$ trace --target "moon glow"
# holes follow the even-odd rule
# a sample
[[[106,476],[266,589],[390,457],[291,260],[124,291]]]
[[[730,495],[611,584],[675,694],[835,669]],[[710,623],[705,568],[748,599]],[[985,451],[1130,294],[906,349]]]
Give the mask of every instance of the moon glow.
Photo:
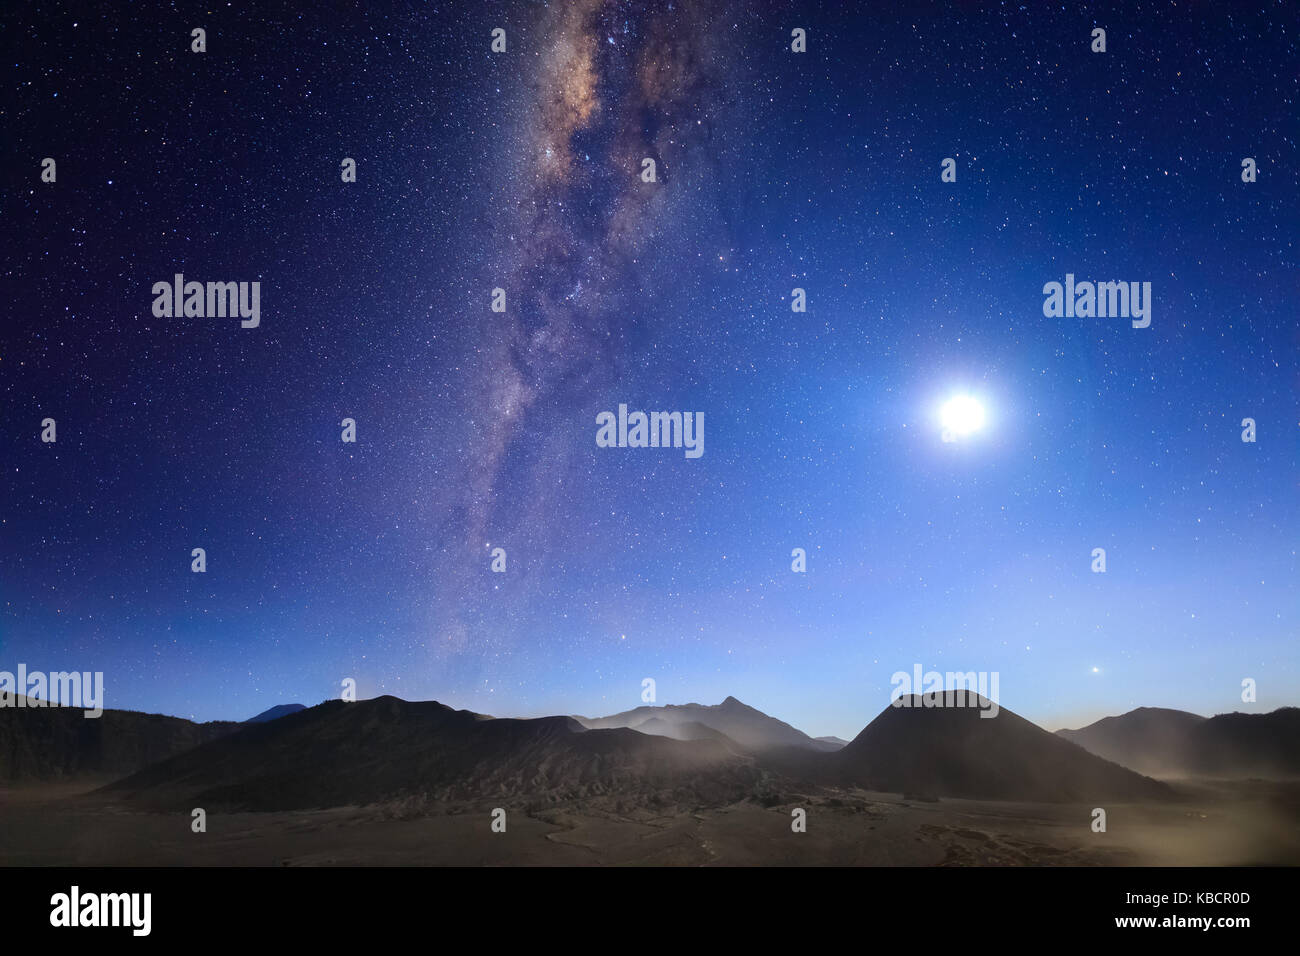
[[[959,395],[948,400],[940,409],[940,418],[945,441],[950,441],[979,431],[985,423],[985,411],[983,405],[976,399],[968,395]]]

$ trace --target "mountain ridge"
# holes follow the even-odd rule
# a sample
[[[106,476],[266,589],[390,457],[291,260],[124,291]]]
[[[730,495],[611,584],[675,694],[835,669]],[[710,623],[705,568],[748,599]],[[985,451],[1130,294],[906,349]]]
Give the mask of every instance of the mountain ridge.
[[[835,745],[815,739],[787,723],[771,716],[729,695],[718,705],[704,705],[693,702],[685,704],[646,705],[604,717],[591,718],[575,715],[575,719],[589,729],[609,729],[621,727],[639,729],[653,718],[661,722],[648,728],[665,735],[665,729],[688,723],[699,724],[713,729],[746,750],[758,753],[786,747],[794,747],[823,752],[836,749]]]
[[[1162,708],[1141,707],[1117,716],[1103,718],[1079,729],[1060,729],[1056,734],[1102,757],[1142,773],[1171,777],[1288,777],[1300,775],[1300,707],[1283,707],[1264,713],[1227,712],[1206,718],[1188,712]]]
[[[810,787],[867,789],[925,796],[1055,802],[1170,798],[1169,786],[1040,727],[1001,706],[995,719],[982,717],[988,701],[928,708],[919,694],[909,707],[886,706],[852,741],[809,748],[807,735],[730,696],[718,705],[685,704],[642,707],[605,718],[550,716],[527,719],[491,717],[432,701],[408,702],[390,695],[356,702],[333,700],[261,721],[193,723],[179,718],[106,710],[100,719],[86,719],[76,709],[0,709],[0,781],[108,777],[102,792],[143,807],[207,805],[262,809],[296,809],[413,797],[428,801],[515,799],[546,803],[603,796],[694,805],[751,798],[769,806],[782,793],[804,793]],[[1137,720],[1224,728],[1229,740],[1273,726],[1263,715],[1233,714],[1210,718],[1157,708],[1143,708],[1097,724],[1120,727]],[[1296,750],[1288,721],[1300,721],[1300,708],[1281,708],[1270,746],[1284,754]],[[730,726],[747,739],[739,741],[713,724]]]
[[[178,717],[127,710],[105,709],[98,718],[86,718],[79,708],[25,705],[0,706],[0,781],[11,783],[66,780],[89,777],[120,777],[239,729],[243,725],[229,720],[199,723]]]

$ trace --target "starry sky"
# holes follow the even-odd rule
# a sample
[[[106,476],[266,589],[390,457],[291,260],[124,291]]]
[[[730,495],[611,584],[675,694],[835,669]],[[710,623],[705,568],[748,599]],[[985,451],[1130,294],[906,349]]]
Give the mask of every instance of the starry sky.
[[[895,670],[998,671],[1002,705],[1053,730],[1148,704],[1211,713],[1300,704],[1297,474],[1300,427],[1296,4],[1281,2],[1038,3],[491,2],[183,7],[141,3],[119,11],[53,2],[0,14],[4,322],[0,350],[0,669],[103,670],[108,707],[237,720],[279,703],[333,698],[349,676],[362,697],[388,693],[501,715],[605,714],[638,706],[648,676],[661,703],[716,703],[731,694],[812,734],[854,735],[888,703]],[[1043,285],[1065,277],[1152,282],[1151,327],[1115,318],[1044,318]],[[261,320],[153,317],[151,286],[180,272],[189,280],[261,282]],[[703,412],[706,450],[597,448],[595,416],[618,408]],[[945,443],[935,409],[955,394],[976,396],[988,418],[979,432]],[[1240,703],[1242,679],[1258,680],[1258,704]],[[340,442],[342,418],[357,420],[357,443]],[[1090,52],[1093,27],[1107,29],[1107,52]],[[57,159],[57,182],[40,181],[42,158]],[[206,29],[207,52],[190,52],[192,28]],[[1256,419],[1258,442],[1241,442],[1242,418]],[[190,572],[193,547],[206,549],[207,572]],[[791,549],[807,550],[807,573],[791,571]],[[793,28],[807,30],[807,53],[790,51]],[[341,182],[342,158],[357,160],[357,182]],[[1257,161],[1258,182],[1242,183],[1242,158]],[[57,420],[57,442],[40,441],[43,418]],[[641,181],[642,158],[656,160],[657,183]],[[1090,571],[1096,547],[1107,550],[1107,573]],[[956,159],[957,182],[940,181],[944,158]],[[791,311],[793,288],[806,289],[807,312]],[[489,50],[494,27],[506,30],[506,52]]]

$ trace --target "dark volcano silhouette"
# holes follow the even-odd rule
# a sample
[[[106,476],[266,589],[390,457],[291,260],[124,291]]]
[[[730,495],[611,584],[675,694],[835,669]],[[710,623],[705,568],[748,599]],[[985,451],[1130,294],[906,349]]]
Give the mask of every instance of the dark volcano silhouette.
[[[840,780],[873,789],[919,795],[1041,802],[1162,799],[1174,795],[1167,786],[1105,760],[1029,722],[1002,706],[993,718],[980,717],[989,702],[973,693],[969,696],[979,706],[956,706],[966,700],[964,691],[940,694],[946,706],[924,708],[921,694],[907,698],[913,706],[888,707],[849,744],[829,757]]]
[[[263,810],[280,810],[368,804],[401,797],[419,797],[432,801],[486,800],[545,803],[611,793],[659,801],[723,803],[745,798],[759,775],[752,763],[713,740],[680,741],[623,730],[588,731],[568,716],[521,720],[488,718],[433,702],[408,702],[388,696],[354,703],[331,701],[266,723],[247,725],[239,732],[167,760],[105,788],[104,793],[148,806],[175,808],[199,806]]]

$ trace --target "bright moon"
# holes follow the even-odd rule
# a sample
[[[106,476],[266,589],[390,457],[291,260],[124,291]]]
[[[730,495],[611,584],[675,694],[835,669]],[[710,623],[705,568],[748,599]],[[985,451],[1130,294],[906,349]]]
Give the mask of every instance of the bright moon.
[[[967,435],[978,430],[983,426],[985,418],[984,408],[977,400],[969,396],[962,395],[951,399],[941,408],[941,422],[945,432],[955,436]]]

